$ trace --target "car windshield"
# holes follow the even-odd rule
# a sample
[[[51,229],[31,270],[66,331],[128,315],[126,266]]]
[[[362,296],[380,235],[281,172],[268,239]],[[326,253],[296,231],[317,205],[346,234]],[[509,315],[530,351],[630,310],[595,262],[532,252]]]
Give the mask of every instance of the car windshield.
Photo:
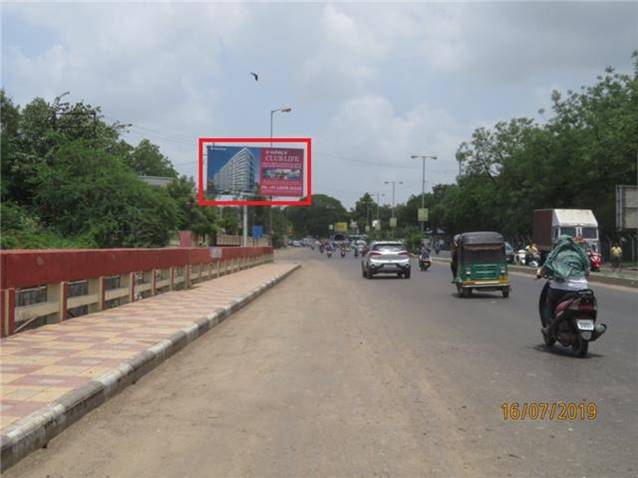
[[[374,251],[381,251],[396,252],[404,250],[404,248],[401,244],[383,243],[381,244],[375,244],[373,248]]]

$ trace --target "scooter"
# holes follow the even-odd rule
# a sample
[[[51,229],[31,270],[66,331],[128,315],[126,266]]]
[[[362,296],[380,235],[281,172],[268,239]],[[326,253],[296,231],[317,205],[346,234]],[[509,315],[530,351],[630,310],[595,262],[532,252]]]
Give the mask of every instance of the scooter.
[[[575,354],[579,357],[587,357],[589,343],[595,341],[606,332],[607,328],[606,324],[596,323],[597,317],[597,302],[592,289],[587,289],[567,294],[563,297],[555,308],[552,320],[548,323],[544,310],[549,287],[549,281],[547,281],[541,293],[539,300],[539,311],[542,327],[541,331],[545,345],[549,347],[553,346],[556,341],[567,347],[571,347]]]
[[[432,264],[432,260],[429,256],[425,257],[423,256],[419,256],[418,263],[419,261],[419,267],[421,271],[427,271]]]
[[[540,266],[541,260],[540,254],[536,253],[527,252],[525,256],[525,265],[526,265],[530,267],[538,268]]]
[[[330,249],[329,248],[326,252],[328,258],[331,258],[332,256],[332,250]]]
[[[602,258],[600,253],[596,251],[590,250],[586,251],[591,263],[591,270],[596,272],[600,271],[602,263]]]
[[[354,256],[356,259],[359,255],[359,250],[358,246],[355,246],[354,249]]]
[[[340,254],[341,258],[345,258],[346,256],[346,252],[345,248],[341,248],[340,250]]]

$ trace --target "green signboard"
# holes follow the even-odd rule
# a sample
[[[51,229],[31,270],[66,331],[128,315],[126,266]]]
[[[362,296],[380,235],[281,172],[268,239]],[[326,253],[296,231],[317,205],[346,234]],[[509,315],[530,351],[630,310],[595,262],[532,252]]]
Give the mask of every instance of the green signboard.
[[[427,208],[418,208],[417,214],[417,218],[419,222],[427,222],[429,217],[429,209]]]
[[[395,228],[393,227],[397,227],[397,218],[395,217],[391,217],[390,220],[390,227]]]

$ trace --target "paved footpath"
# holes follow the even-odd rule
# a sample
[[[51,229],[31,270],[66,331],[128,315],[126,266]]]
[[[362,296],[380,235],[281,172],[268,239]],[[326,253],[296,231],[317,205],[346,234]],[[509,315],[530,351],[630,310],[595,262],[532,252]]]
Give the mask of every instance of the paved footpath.
[[[191,289],[167,293],[130,304],[32,330],[4,339],[0,343],[0,424],[3,469],[33,449],[41,447],[68,425],[153,368],[167,357],[221,321],[227,316],[291,273],[299,266],[290,262],[277,262],[256,267],[197,284]]]

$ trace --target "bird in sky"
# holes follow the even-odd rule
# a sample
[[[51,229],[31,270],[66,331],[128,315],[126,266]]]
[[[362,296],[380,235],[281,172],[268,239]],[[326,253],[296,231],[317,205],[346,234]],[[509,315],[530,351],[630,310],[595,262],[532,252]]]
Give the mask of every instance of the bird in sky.
[[[258,74],[257,74],[253,72],[249,73],[254,77],[255,81],[258,81],[259,77]]]

